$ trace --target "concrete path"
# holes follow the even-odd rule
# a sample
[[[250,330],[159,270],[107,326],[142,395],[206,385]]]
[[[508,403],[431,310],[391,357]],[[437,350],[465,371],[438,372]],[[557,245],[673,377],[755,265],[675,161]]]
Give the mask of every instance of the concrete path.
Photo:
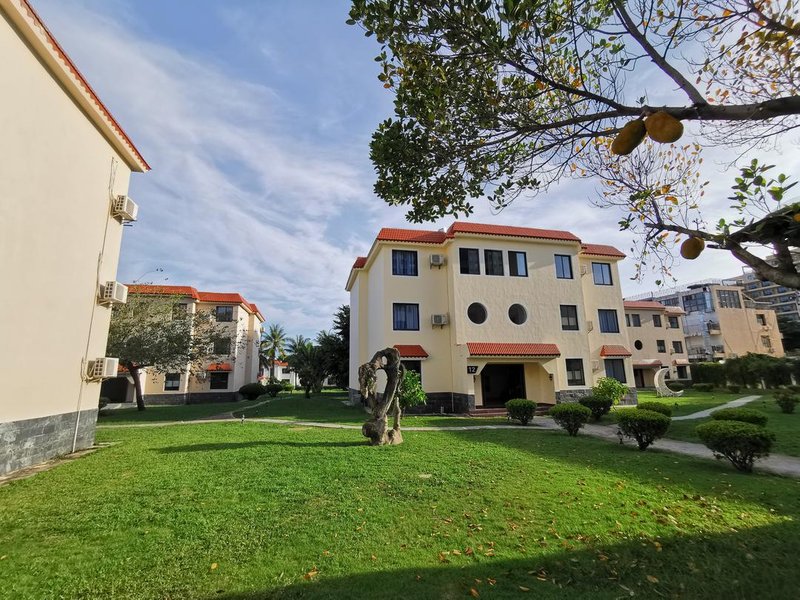
[[[682,416],[672,417],[672,420],[686,420],[701,419],[710,416],[712,412],[722,409],[729,408],[736,408],[760,398],[762,396],[755,395],[753,396],[748,396],[737,399],[715,407],[690,414]]]

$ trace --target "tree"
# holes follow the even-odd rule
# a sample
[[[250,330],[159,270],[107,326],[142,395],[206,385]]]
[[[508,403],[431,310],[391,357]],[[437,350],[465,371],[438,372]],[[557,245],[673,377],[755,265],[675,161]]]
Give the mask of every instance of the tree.
[[[306,398],[310,398],[311,392],[320,393],[326,376],[321,348],[302,336],[298,336],[289,344],[291,349],[287,359],[290,366],[296,372],[305,391]]]
[[[234,346],[230,334],[216,324],[211,314],[207,312],[188,313],[179,296],[151,296],[130,294],[126,304],[118,304],[113,306],[107,345],[107,354],[119,357],[120,364],[128,370],[133,379],[138,410],[145,410],[144,398],[140,378],[141,370],[146,368],[151,372],[163,373],[181,371],[201,367],[203,362],[210,358],[222,356],[215,353],[215,346],[225,345]]]
[[[361,25],[383,45],[376,59],[383,68],[378,78],[395,93],[395,117],[381,123],[371,142],[371,156],[378,176],[374,191],[389,204],[409,206],[408,219],[418,222],[473,212],[471,200],[485,196],[495,209],[506,208],[519,194],[540,192],[564,178],[590,176],[598,160],[625,163],[626,158],[597,157],[628,124],[645,119],[630,126],[654,140],[667,140],[663,133],[670,128],[679,138],[683,122],[696,122],[702,145],[720,144],[748,149],[798,127],[800,108],[800,8],[789,0],[564,0],[544,3],[533,0],[428,0],[420,3],[397,0],[353,0],[349,23]],[[770,265],[745,249],[745,245],[799,245],[795,231],[788,240],[773,240],[775,227],[798,214],[800,205],[774,206],[766,214],[735,227],[725,224],[715,231],[660,220],[652,203],[640,195],[641,211],[652,219],[643,240],[645,251],[665,244],[670,231],[711,242],[762,274]],[[766,278],[798,289],[800,278],[793,264],[783,261]],[[658,91],[658,105],[649,103],[646,91],[629,86],[627,78],[633,73]],[[659,198],[687,209],[700,200],[663,191]],[[745,201],[761,173],[745,179]],[[665,189],[658,181],[649,191]]]
[[[323,331],[319,333],[316,340],[321,349],[323,364],[328,377],[332,378],[334,385],[342,389],[347,389],[349,382],[349,330],[350,310],[348,305],[341,305],[334,315],[333,332]]]
[[[370,445],[396,445],[402,443],[403,439],[400,429],[401,408],[400,401],[401,388],[405,378],[406,370],[400,359],[399,351],[395,348],[386,348],[377,352],[369,362],[360,366],[358,371],[360,392],[370,411],[372,417],[362,425],[362,435],[370,439]],[[379,399],[376,390],[378,370],[383,370],[386,374],[387,379],[383,394]],[[413,389],[407,389],[406,400],[414,403],[417,395]],[[393,426],[389,430],[388,423],[388,416],[391,411],[393,418]]]
[[[269,367],[270,373],[269,379],[272,383],[275,379],[275,361],[284,357],[284,347],[287,339],[287,335],[282,326],[276,324],[272,324],[264,335],[260,343],[260,358],[263,364]]]
[[[784,350],[788,352],[793,351],[800,350],[800,320],[786,315],[780,315],[777,317],[778,321],[778,326],[783,339]]]

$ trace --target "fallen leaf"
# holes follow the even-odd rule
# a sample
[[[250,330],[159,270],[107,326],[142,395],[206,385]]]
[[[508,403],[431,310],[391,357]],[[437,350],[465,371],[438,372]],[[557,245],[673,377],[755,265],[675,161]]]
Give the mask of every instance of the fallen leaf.
[[[492,578],[487,578],[487,582],[488,584],[493,586],[496,584],[496,580]]]
[[[655,578],[657,577],[651,575],[647,575],[646,577],[649,582],[654,584],[659,582],[658,578]]]
[[[464,552],[467,556],[471,556],[474,555],[474,552],[472,548],[471,547],[467,547]]]
[[[478,598],[480,595],[476,588],[470,588],[470,595],[475,598]]]
[[[462,554],[460,550],[455,549],[451,551],[451,554],[456,556],[460,556]]]
[[[373,561],[377,560],[377,556],[373,554],[371,556],[371,560],[373,560]]]
[[[519,586],[519,590],[523,592],[527,592],[531,589],[523,586]]]
[[[316,576],[317,576],[319,572],[317,568],[313,567],[311,571],[310,571],[304,575],[304,579],[309,580],[310,580]]]
[[[218,564],[216,563],[212,563],[210,567],[210,570],[214,570],[218,568]]]

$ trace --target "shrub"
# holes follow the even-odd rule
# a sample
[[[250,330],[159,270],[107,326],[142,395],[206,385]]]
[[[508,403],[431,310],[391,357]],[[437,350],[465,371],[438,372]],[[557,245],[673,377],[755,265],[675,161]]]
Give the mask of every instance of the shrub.
[[[591,411],[591,416],[594,421],[598,421],[606,414],[608,414],[613,404],[613,401],[607,398],[592,396],[587,396],[579,399],[579,404],[587,408]]]
[[[725,457],[740,471],[751,472],[754,460],[768,455],[775,437],[774,433],[754,424],[736,421],[710,421],[697,426],[694,430],[703,442],[718,458]]]
[[[505,403],[505,405],[509,418],[518,421],[523,425],[527,425],[534,416],[537,404],[533,401],[525,399],[511,399]]]
[[[736,421],[749,423],[760,426],[765,426],[768,420],[768,416],[760,411],[748,408],[728,408],[718,410],[711,413],[711,418],[715,420],[724,421]]]
[[[788,389],[794,392],[800,392],[800,385],[792,384],[787,386]]]
[[[684,384],[680,382],[674,381],[666,381],[667,387],[671,390],[675,392],[678,392],[684,390],[685,388]]]
[[[727,379],[725,365],[721,363],[705,362],[700,363],[695,363],[691,365],[692,381],[696,383],[709,383],[718,386],[725,386]]]
[[[265,392],[269,397],[273,398],[277,396],[279,392],[283,390],[283,385],[280,383],[268,383],[264,388]]]
[[[796,394],[789,390],[781,390],[774,394],[777,403],[783,413],[790,414],[794,412],[796,405],[800,400],[800,397]]]
[[[421,383],[420,376],[416,371],[406,370],[403,378],[400,384],[398,392],[398,398],[401,409],[405,409],[413,406],[424,405],[427,401],[427,397],[424,391]]]
[[[739,393],[741,389],[741,385],[727,385],[727,390],[732,393]]]
[[[628,393],[628,388],[617,380],[610,377],[604,377],[599,379],[597,383],[592,389],[592,396],[599,398],[603,398],[611,401],[613,406],[614,405],[618,404],[623,397]]]
[[[567,431],[570,436],[576,436],[579,431],[593,414],[593,410],[583,404],[571,403],[562,403],[554,406],[549,410],[549,414],[558,425]]]
[[[288,380],[281,381],[282,391],[290,392],[293,392],[295,388],[293,384]]]
[[[714,388],[714,384],[710,383],[695,383],[693,386],[693,390],[703,392],[711,392]]]
[[[239,392],[245,399],[250,400],[254,400],[265,393],[267,388],[259,383],[250,383],[244,385],[239,388]]]
[[[642,410],[647,410],[659,413],[664,415],[668,417],[672,417],[672,407],[664,403],[652,401],[648,402],[642,402],[637,405],[637,409]]]
[[[621,411],[618,415],[619,434],[634,438],[637,442],[640,451],[643,451],[657,439],[663,436],[669,428],[671,421],[669,417],[661,413],[643,409]]]

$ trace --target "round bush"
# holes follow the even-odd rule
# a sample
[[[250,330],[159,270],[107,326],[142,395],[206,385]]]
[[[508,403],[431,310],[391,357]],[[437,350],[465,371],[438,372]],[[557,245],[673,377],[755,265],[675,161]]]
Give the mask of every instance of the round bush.
[[[613,405],[618,404],[629,390],[626,386],[617,380],[611,377],[603,377],[598,380],[596,384],[592,389],[592,396],[611,400]]]
[[[783,413],[790,414],[794,412],[797,403],[800,402],[800,397],[791,391],[789,390],[782,390],[775,393],[774,396],[778,405]]]
[[[269,397],[273,398],[277,396],[279,392],[283,390],[283,385],[280,383],[270,383],[264,386],[265,392]]]
[[[768,416],[764,413],[754,409],[746,408],[728,408],[718,410],[711,413],[712,419],[722,421],[736,421],[749,423],[760,426],[765,426],[768,420]]]
[[[673,391],[678,392],[684,390],[685,388],[684,384],[676,381],[672,382],[667,381],[666,383],[668,388],[672,390]]]
[[[533,401],[525,399],[511,399],[504,404],[510,419],[518,421],[523,425],[527,425],[534,417],[537,404]]]
[[[714,387],[713,383],[695,383],[692,387],[693,390],[701,392],[709,392],[713,391]]]
[[[727,385],[727,390],[732,393],[739,393],[741,389],[741,385]]]
[[[637,442],[640,451],[643,451],[657,439],[663,436],[669,428],[671,422],[671,418],[661,413],[643,409],[619,411],[617,418],[620,434],[625,436],[634,438]]]
[[[267,393],[266,387],[258,383],[251,383],[243,385],[239,388],[239,392],[245,399],[250,400],[254,400],[263,394]]]
[[[637,404],[637,409],[642,410],[646,410],[656,412],[664,415],[668,417],[672,417],[672,407],[664,403],[653,401],[649,401]]]
[[[608,414],[613,404],[613,399],[605,397],[587,396],[579,399],[579,403],[590,410],[593,421],[598,421],[606,414]]]
[[[562,403],[554,406],[549,410],[549,414],[558,425],[567,431],[570,436],[576,436],[579,430],[589,419],[592,415],[593,411],[585,405],[576,403]]]
[[[706,446],[719,458],[726,457],[739,471],[751,472],[755,459],[768,456],[775,438],[775,434],[755,424],[736,421],[710,421],[697,426],[694,430]]]

